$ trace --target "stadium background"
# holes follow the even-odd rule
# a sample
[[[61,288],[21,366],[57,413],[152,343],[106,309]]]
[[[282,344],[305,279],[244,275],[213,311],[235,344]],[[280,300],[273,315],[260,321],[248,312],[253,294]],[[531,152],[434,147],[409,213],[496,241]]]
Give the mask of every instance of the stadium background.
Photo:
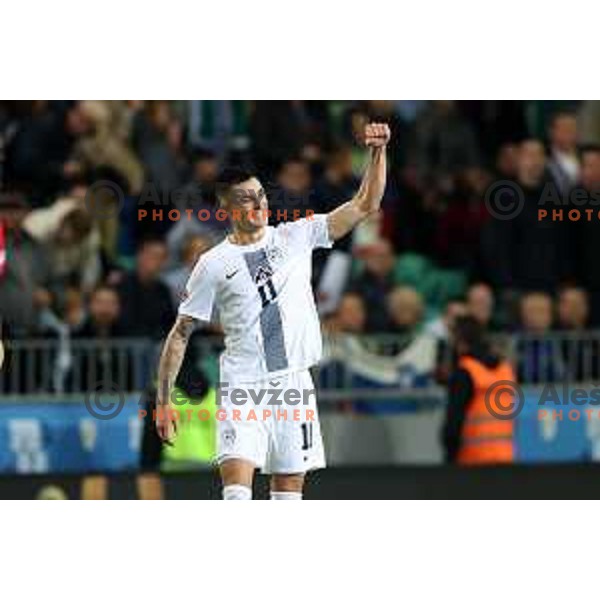
[[[600,351],[594,331],[600,318],[596,222],[536,222],[527,209],[510,220],[494,217],[484,199],[496,182],[516,182],[532,202],[548,180],[564,192],[575,186],[596,190],[600,182],[596,145],[600,142],[600,102],[544,101],[307,101],[73,102],[40,101],[0,103],[1,172],[0,313],[7,355],[0,383],[0,495],[34,497],[54,481],[76,498],[88,482],[113,477],[108,495],[136,496],[135,473],[154,469],[138,414],[150,393],[158,345],[169,327],[188,272],[198,255],[224,236],[225,224],[214,217],[215,177],[223,163],[253,166],[268,187],[272,209],[325,212],[353,195],[366,153],[360,144],[361,127],[370,119],[386,120],[392,128],[389,181],[380,217],[364,224],[330,253],[315,255],[314,282],[326,337],[326,355],[318,373],[324,434],[331,470],[315,476],[314,488],[327,497],[359,497],[375,479],[374,497],[479,496],[485,486],[490,494],[560,495],[567,481],[583,482],[586,494],[592,494],[600,420],[537,420],[535,399],[541,385],[565,382],[560,394],[597,381]],[[445,466],[441,432],[445,411],[447,373],[451,366],[447,331],[457,313],[473,314],[499,339],[514,362],[527,400],[517,422],[515,446],[520,464],[573,463],[579,466],[506,468],[464,473]],[[208,496],[215,487],[208,467],[214,443],[214,422],[190,423],[184,440],[162,457],[167,496]],[[217,324],[195,334],[179,384],[191,401],[209,407],[214,399],[215,359],[221,343]],[[208,211],[209,218],[171,219],[169,211],[190,209]],[[91,414],[90,408],[123,407],[118,414]]]

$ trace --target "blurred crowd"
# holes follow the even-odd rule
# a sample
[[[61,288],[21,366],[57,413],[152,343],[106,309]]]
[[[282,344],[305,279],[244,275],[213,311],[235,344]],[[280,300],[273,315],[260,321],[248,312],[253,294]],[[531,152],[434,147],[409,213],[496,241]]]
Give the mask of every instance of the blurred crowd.
[[[255,169],[268,191],[272,208],[325,212],[350,198],[356,189],[367,157],[360,138],[368,120],[383,120],[390,124],[389,182],[380,215],[362,224],[330,253],[315,254],[314,285],[327,332],[427,334],[443,342],[455,317],[468,312],[494,331],[518,331],[538,336],[554,330],[585,331],[600,323],[600,270],[594,267],[600,248],[597,221],[538,220],[538,201],[546,183],[551,181],[566,199],[571,189],[600,190],[600,101],[25,101],[0,103],[0,315],[5,337],[24,338],[52,336],[87,339],[162,338],[172,323],[185,282],[198,256],[224,237],[228,225],[215,218],[217,174],[224,165],[237,164]],[[524,209],[512,219],[494,219],[483,200],[492,183],[501,181],[517,182],[525,197]],[[526,370],[550,369],[558,375],[562,359],[541,344],[527,360]],[[123,193],[120,203],[97,183],[108,181]],[[160,217],[140,218],[139,207],[160,211]],[[120,210],[100,214],[89,207],[111,204]],[[170,209],[180,209],[180,219],[168,218]],[[183,218],[183,207],[193,207],[192,218]],[[197,218],[199,209],[206,209],[211,218]]]

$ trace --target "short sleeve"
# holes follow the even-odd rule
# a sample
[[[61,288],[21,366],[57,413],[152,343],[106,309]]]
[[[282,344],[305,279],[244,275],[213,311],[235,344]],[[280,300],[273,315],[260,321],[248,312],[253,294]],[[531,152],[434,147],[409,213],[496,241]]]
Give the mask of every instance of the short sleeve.
[[[333,242],[329,235],[327,220],[327,214],[317,214],[310,217],[303,218],[285,225],[288,234],[290,238],[290,242],[300,250],[311,250],[317,248],[332,248]]]
[[[178,310],[179,314],[189,316],[201,321],[209,322],[213,316],[216,291],[216,279],[212,271],[210,263],[202,256],[194,268],[187,282],[184,294]]]

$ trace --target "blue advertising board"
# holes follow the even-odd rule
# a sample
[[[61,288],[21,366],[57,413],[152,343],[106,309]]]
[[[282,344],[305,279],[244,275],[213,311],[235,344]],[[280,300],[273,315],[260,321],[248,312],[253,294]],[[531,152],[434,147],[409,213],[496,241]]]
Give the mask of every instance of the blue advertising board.
[[[0,404],[0,473],[39,473],[54,472],[75,473],[101,471],[113,472],[134,469],[138,467],[142,422],[139,416],[139,396],[126,398],[121,411],[115,417],[105,420],[94,418],[87,410],[84,402],[39,402]]]
[[[0,473],[62,473],[111,472],[134,470],[138,467],[143,423],[140,417],[139,394],[126,396],[119,414],[109,419],[93,418],[83,400],[63,402],[52,399],[46,402],[25,399],[17,403],[0,403]],[[523,388],[524,404],[515,422],[515,456],[517,462],[531,463],[582,462],[600,460],[600,395],[597,407],[593,400],[575,405],[571,402],[576,388],[558,388],[549,402],[540,389]],[[416,401],[405,411],[427,409]],[[385,410],[378,418],[386,419]]]

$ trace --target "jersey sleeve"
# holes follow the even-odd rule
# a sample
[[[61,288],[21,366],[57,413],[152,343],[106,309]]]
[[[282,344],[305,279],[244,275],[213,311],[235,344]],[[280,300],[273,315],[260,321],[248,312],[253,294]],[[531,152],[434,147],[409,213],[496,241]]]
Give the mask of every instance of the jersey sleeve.
[[[201,321],[210,322],[215,312],[216,279],[210,262],[201,257],[192,272],[188,280],[183,298],[179,306],[178,312],[181,315],[189,316]]]
[[[327,221],[327,214],[316,214],[308,218],[303,218],[285,225],[291,244],[299,250],[312,250],[316,248],[331,248],[334,240],[330,239]]]

